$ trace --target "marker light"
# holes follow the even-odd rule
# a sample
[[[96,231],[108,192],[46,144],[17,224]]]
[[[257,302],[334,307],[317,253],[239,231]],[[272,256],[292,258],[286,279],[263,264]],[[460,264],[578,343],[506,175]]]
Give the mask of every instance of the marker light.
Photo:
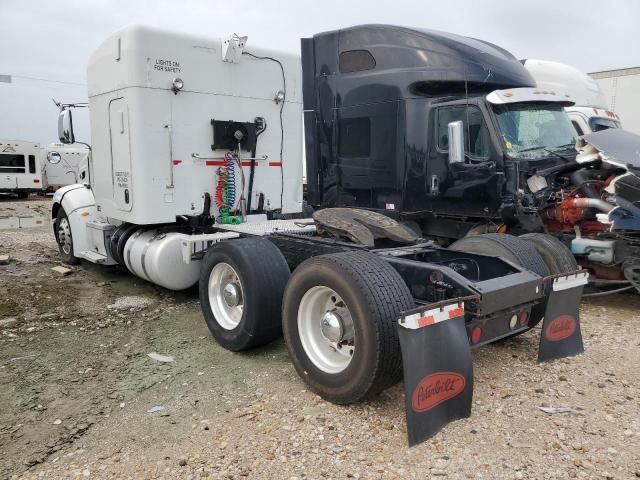
[[[184,85],[183,80],[179,78],[174,78],[172,84],[172,91],[176,94],[182,89]]]
[[[527,325],[528,324],[529,316],[528,312],[525,310],[520,313],[520,325],[523,327]]]

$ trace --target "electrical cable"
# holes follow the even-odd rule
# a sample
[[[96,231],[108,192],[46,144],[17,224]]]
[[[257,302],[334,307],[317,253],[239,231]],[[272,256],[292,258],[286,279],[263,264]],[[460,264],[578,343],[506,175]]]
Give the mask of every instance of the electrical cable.
[[[242,54],[247,55],[253,58],[261,60],[269,60],[278,64],[281,70],[283,85],[283,93],[284,95],[281,102],[279,116],[281,132],[280,151],[280,163],[281,185],[281,192],[280,196],[281,202],[280,209],[282,213],[283,206],[284,185],[283,160],[283,146],[284,142],[283,119],[283,110],[286,99],[286,81],[284,68],[282,63],[278,59],[268,56],[259,56],[243,50]]]
[[[236,157],[233,152],[226,152],[224,159],[224,164],[217,169],[218,181],[216,185],[214,200],[219,212],[219,222],[223,224],[240,224],[240,218],[231,214],[235,207],[235,199],[236,195],[235,182],[235,169]]]
[[[588,293],[583,294],[582,296],[585,297],[598,297],[612,294],[619,293],[630,290],[634,288],[636,288],[632,285],[630,286],[629,286],[617,289],[600,292]]]
[[[235,202],[235,196],[233,197],[234,201],[230,201],[230,204],[233,206],[232,211],[236,214],[242,200],[245,200],[244,195],[246,181],[245,183],[245,177],[241,161],[239,154],[230,153],[231,158],[233,158],[235,162],[238,166],[241,178],[241,194],[237,204]],[[234,171],[233,185],[235,186],[235,173]],[[240,151],[240,149],[237,150]]]

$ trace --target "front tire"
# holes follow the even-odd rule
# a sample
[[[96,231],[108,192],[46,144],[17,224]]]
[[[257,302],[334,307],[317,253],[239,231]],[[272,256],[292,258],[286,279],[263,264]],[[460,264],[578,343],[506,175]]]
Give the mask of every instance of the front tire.
[[[217,342],[226,349],[232,351],[240,351],[268,343],[280,337],[282,332],[281,321],[281,309],[283,292],[290,273],[286,262],[282,254],[274,244],[264,238],[247,238],[223,241],[209,250],[203,259],[199,283],[199,294],[201,306],[207,326]]]
[[[80,263],[80,259],[74,255],[73,241],[70,222],[64,208],[60,207],[58,211],[54,225],[54,230],[56,241],[58,245],[61,258],[64,263],[71,265],[75,265]]]
[[[385,261],[370,253],[354,251],[315,257],[303,262],[293,273],[286,287],[283,302],[283,332],[290,357],[298,373],[311,390],[332,403],[345,404],[357,402],[376,394],[400,380],[402,373],[402,361],[396,323],[401,312],[415,307],[412,295],[399,273]]]

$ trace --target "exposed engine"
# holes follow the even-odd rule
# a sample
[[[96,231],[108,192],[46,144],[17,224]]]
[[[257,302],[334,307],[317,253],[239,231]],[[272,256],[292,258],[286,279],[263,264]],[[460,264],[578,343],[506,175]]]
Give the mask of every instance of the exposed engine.
[[[522,173],[527,186],[521,194],[522,204],[530,211],[536,211],[546,230],[564,238],[581,265],[590,269],[595,276],[606,282],[628,281],[637,286],[637,278],[640,271],[640,209],[637,205],[640,200],[640,161],[634,159],[634,151],[624,155],[625,161],[619,161],[621,151],[611,152],[606,142],[613,143],[618,148],[621,144],[620,138],[611,139],[611,132],[601,132],[607,135],[594,134],[583,137],[579,142],[580,150],[576,158],[559,158],[554,165],[540,169],[532,168],[531,161]],[[621,130],[613,134],[619,137],[636,137]],[[601,137],[607,141],[600,143]]]

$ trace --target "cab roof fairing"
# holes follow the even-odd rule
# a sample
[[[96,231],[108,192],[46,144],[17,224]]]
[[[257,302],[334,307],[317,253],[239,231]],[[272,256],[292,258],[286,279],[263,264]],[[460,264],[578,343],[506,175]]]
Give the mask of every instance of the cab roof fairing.
[[[309,58],[310,71],[306,72],[310,84],[312,78],[325,78],[335,76],[339,78],[337,89],[343,106],[373,101],[358,94],[348,98],[347,93],[361,87],[374,85],[384,86],[384,100],[446,94],[450,91],[482,91],[486,93],[497,88],[535,87],[534,79],[513,55],[500,47],[484,41],[439,31],[389,25],[369,24],[316,34],[311,38],[303,39],[303,57],[305,57],[305,44],[313,58]],[[344,51],[366,50],[375,58],[375,68],[351,72],[339,72],[339,58]],[[305,104],[305,109],[313,109],[315,102],[311,98]]]

